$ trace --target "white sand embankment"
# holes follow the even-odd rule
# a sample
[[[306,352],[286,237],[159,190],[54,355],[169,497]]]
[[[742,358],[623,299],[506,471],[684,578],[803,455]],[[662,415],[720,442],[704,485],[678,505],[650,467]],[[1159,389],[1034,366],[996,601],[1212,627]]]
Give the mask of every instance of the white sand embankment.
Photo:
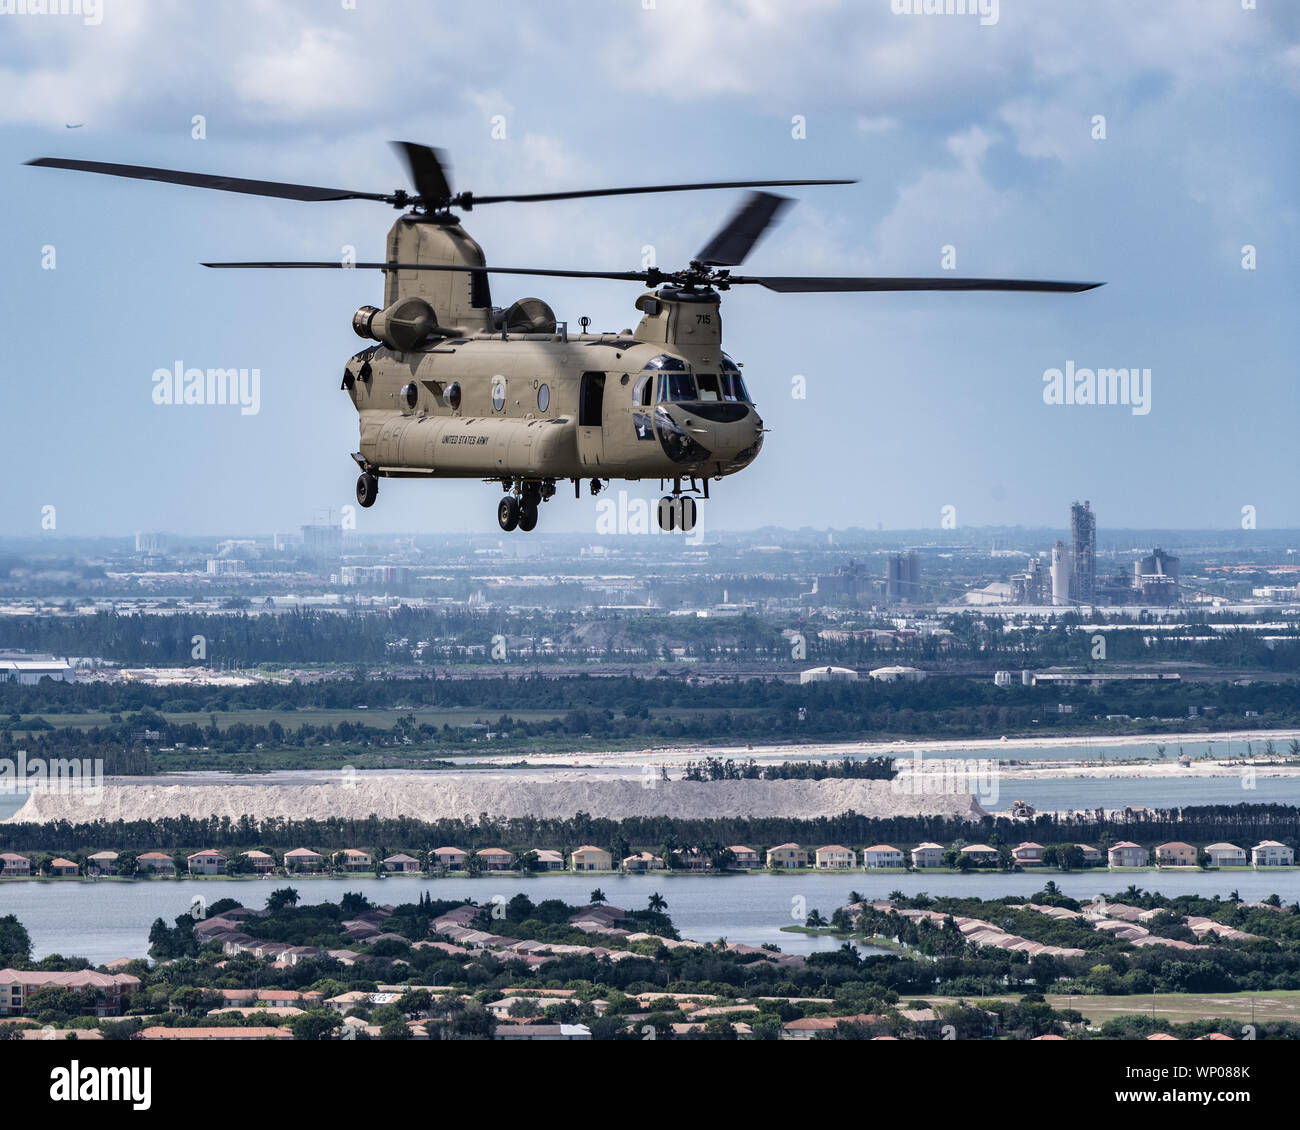
[[[974,809],[970,795],[912,797],[895,793],[886,781],[838,779],[815,781],[643,781],[575,775],[568,779],[538,780],[476,774],[471,777],[388,776],[330,784],[293,786],[245,785],[216,788],[209,786],[105,785],[97,804],[84,794],[33,793],[8,822],[145,820],[185,815],[201,819],[210,816],[299,819],[401,817],[428,820],[477,817],[482,813],[500,817],[569,818],[580,810],[598,818],[665,816],[687,819],[722,817],[775,817],[812,818],[852,812],[877,817],[910,814],[966,814]]]

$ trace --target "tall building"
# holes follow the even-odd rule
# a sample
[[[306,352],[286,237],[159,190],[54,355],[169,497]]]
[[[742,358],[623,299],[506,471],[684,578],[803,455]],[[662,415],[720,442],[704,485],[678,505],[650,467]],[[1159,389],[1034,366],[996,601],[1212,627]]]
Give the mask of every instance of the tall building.
[[[338,559],[342,553],[342,530],[340,525],[317,524],[302,526],[303,552],[305,556],[317,559]]]
[[[919,554],[914,550],[905,553],[893,554],[888,558],[886,573],[886,600],[891,602],[904,601],[914,602],[919,599],[920,585],[920,573]]]
[[[1052,548],[1050,570],[1051,601],[1053,605],[1063,606],[1069,604],[1070,588],[1070,566],[1068,549],[1063,539],[1057,539]]]
[[[1075,604],[1094,604],[1096,599],[1096,526],[1089,500],[1081,504],[1076,502],[1071,505],[1072,566],[1069,597]]]

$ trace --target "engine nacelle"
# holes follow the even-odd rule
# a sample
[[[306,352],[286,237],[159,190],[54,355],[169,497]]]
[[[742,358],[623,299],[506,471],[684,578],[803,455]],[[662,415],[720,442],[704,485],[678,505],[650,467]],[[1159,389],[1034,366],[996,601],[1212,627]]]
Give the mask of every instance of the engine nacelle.
[[[357,310],[352,319],[353,330],[361,337],[382,342],[392,349],[403,352],[413,349],[438,329],[437,317],[431,305],[424,298],[408,297],[397,301],[382,311],[372,306],[364,306]]]

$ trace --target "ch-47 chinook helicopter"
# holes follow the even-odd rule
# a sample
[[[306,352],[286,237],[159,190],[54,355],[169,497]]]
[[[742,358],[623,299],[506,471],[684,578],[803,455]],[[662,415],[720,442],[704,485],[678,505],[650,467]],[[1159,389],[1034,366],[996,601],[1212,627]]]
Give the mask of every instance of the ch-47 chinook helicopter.
[[[497,518],[503,531],[535,529],[540,504],[555,494],[557,481],[571,479],[577,495],[585,478],[593,495],[611,480],[659,479],[673,484],[657,508],[660,528],[693,530],[697,517],[696,496],[708,497],[709,483],[747,468],[760,453],[765,429],[736,363],[722,350],[720,292],[744,284],[784,293],[946,290],[1080,292],[1100,283],[958,278],[747,276],[732,274],[789,200],[754,191],[683,270],[595,271],[490,266],[453,211],[489,204],[712,189],[848,184],[849,180],[735,181],[487,196],[452,191],[442,153],[426,146],[399,142],[416,190],[379,194],[79,160],[40,158],[29,164],[303,201],[376,200],[404,210],[388,234],[384,262],[212,262],[213,268],[366,268],[385,271],[384,306],[363,306],[352,318],[357,335],[376,342],[347,361],[342,382],[361,419],[356,498],[363,508],[375,504],[380,477],[479,478],[503,487]],[[642,316],[634,332],[571,334],[544,300],[524,297],[505,309],[492,305],[488,274],[610,279],[639,282],[649,288],[634,303]]]

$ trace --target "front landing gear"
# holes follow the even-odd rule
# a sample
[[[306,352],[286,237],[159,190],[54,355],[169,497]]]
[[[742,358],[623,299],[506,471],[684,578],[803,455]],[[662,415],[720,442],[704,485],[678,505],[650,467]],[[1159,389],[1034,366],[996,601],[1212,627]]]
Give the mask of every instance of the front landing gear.
[[[377,477],[368,472],[363,472],[358,478],[356,485],[356,496],[358,504],[364,508],[373,506],[377,498],[379,484]]]
[[[697,521],[698,511],[695,499],[691,496],[682,494],[681,479],[674,479],[673,494],[664,496],[660,501],[657,514],[659,527],[663,532],[671,532],[675,529],[679,529],[686,533],[691,533],[694,529]],[[696,489],[692,477],[690,489]],[[707,479],[704,496],[707,497]]]

